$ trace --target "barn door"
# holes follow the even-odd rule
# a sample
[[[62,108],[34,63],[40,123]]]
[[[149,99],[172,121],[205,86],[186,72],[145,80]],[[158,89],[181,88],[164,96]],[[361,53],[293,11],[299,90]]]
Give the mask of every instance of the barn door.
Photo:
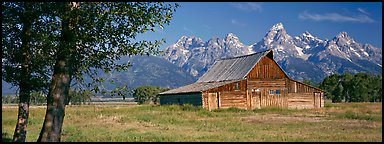
[[[253,89],[252,91],[252,95],[251,108],[254,109],[260,109],[261,107],[260,103],[261,99],[261,94],[260,90]]]
[[[217,109],[219,106],[219,101],[218,94],[216,93],[208,93],[208,107],[209,111],[214,110],[212,109]]]
[[[316,108],[320,108],[321,106],[321,94],[317,92],[315,92],[314,95],[314,107]]]

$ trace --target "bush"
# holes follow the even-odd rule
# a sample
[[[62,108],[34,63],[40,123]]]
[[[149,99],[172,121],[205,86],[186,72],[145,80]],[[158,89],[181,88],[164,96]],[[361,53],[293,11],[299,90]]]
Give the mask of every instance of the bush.
[[[164,91],[166,91],[169,89],[162,88],[158,86],[140,86],[133,90],[133,96],[136,102],[138,102],[138,104],[152,103],[156,105],[158,104],[160,98],[159,98],[158,94]]]
[[[92,92],[90,91],[81,91],[71,90],[70,89],[69,94],[65,102],[67,106],[70,102],[73,105],[81,105],[87,103],[85,102],[90,102],[91,99],[90,99],[92,95]]]

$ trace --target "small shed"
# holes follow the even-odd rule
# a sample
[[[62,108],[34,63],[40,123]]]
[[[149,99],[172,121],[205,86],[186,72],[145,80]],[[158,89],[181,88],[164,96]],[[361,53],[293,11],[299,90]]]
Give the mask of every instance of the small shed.
[[[324,107],[324,91],[320,89],[289,78],[273,58],[273,50],[264,51],[248,55],[223,59],[216,61],[203,76],[198,79],[195,83],[160,93],[160,105],[171,104],[184,104],[188,103],[197,106],[201,106],[210,110],[220,108],[224,108],[235,107],[245,109],[258,109],[268,107],[295,108],[301,109],[306,108],[319,108]]]

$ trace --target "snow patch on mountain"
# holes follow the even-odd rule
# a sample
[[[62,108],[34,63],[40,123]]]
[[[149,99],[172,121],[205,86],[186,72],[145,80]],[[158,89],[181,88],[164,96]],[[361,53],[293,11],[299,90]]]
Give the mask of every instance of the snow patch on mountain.
[[[228,33],[224,38],[212,37],[209,41],[205,42],[199,38],[192,36],[182,36],[176,43],[169,46],[164,50],[164,58],[189,72],[194,76],[200,76],[212,65],[214,61],[223,58],[250,54],[267,49],[272,49],[274,53],[274,58],[282,67],[286,71],[288,75],[295,79],[308,79],[317,82],[326,76],[335,73],[342,73],[347,71],[352,72],[358,72],[363,71],[375,73],[382,73],[382,49],[373,46],[369,44],[361,44],[357,42],[345,32],[341,32],[332,39],[321,39],[307,31],[299,35],[292,38],[286,31],[282,23],[274,24],[260,41],[249,45],[244,45],[234,33]]]

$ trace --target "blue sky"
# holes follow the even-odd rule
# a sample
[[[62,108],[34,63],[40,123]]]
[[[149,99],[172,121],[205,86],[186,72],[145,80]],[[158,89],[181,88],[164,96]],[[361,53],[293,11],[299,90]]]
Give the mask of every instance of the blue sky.
[[[285,2],[181,2],[179,7],[176,11],[170,25],[166,25],[164,29],[156,28],[156,31],[137,36],[140,39],[147,39],[151,40],[165,38],[167,42],[161,46],[161,50],[174,43],[182,36],[195,36],[201,38],[207,42],[211,37],[216,36],[223,38],[226,34],[231,32],[238,36],[242,43],[249,45],[260,41],[272,26],[280,21],[283,24],[288,34],[293,37],[299,35],[307,30],[313,35],[323,39],[327,38],[331,39],[342,31],[345,31],[358,42],[371,44],[378,48],[382,48],[382,2]]]

